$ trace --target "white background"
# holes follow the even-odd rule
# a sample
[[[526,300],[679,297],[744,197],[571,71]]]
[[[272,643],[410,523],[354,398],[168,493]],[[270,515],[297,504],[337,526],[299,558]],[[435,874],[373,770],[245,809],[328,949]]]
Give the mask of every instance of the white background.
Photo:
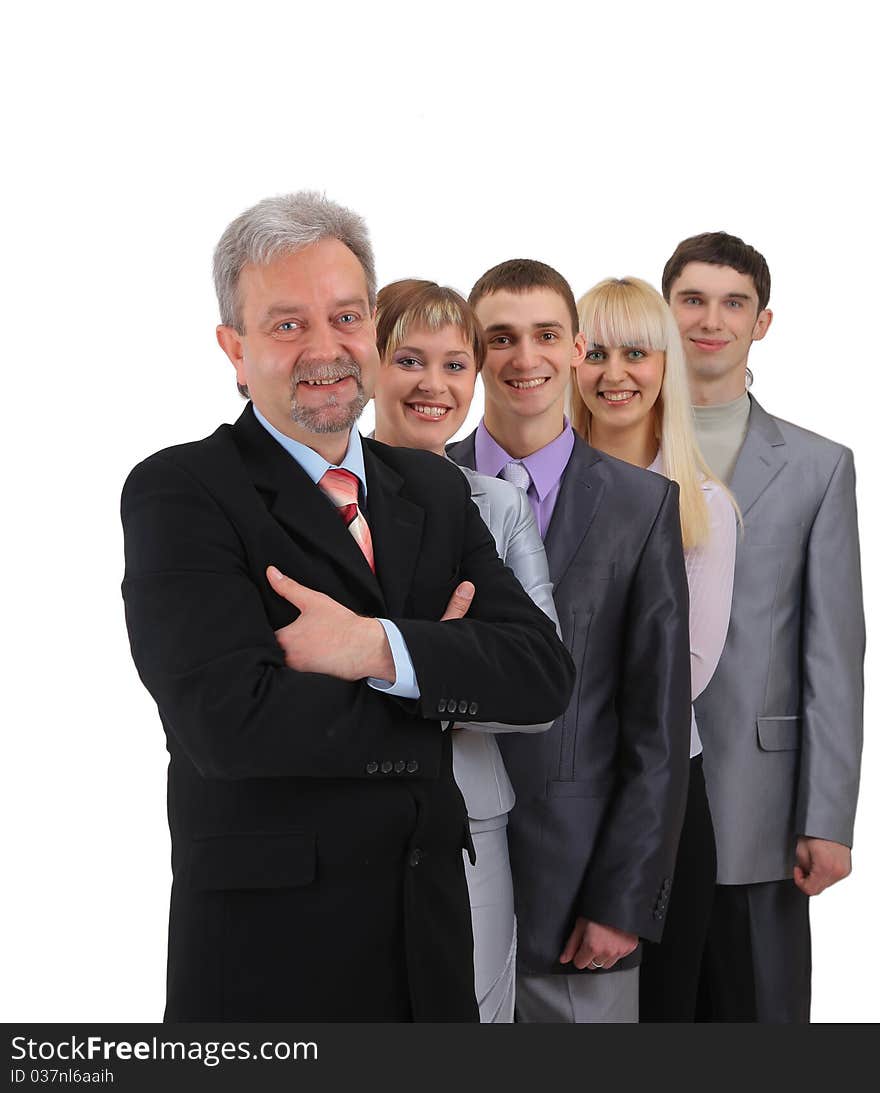
[[[754,391],[770,411],[850,445],[856,456],[869,634],[866,748],[852,877],[813,902],[815,1021],[876,1021],[880,962],[874,932],[879,895],[874,849],[880,780],[876,734],[878,500],[875,174],[868,152],[876,136],[866,4],[795,3],[562,5],[554,0],[465,3],[162,3],[135,6],[99,3],[20,5],[7,28],[2,75],[6,111],[2,352],[6,374],[3,443],[4,723],[3,1020],[160,1020],[170,869],[165,804],[166,755],[159,720],[129,658],[119,587],[123,567],[118,495],[130,466],[162,446],[205,435],[241,411],[231,368],[214,342],[215,308],[210,277],[211,249],[228,221],[263,196],[306,187],[321,189],[365,215],[373,235],[381,281],[416,274],[467,289],[484,269],[509,256],[535,256],[560,268],[579,295],[602,276],[632,273],[658,283],[663,262],[681,237],[719,228],[744,236],[767,256],[773,276],[774,328],[753,353]]]

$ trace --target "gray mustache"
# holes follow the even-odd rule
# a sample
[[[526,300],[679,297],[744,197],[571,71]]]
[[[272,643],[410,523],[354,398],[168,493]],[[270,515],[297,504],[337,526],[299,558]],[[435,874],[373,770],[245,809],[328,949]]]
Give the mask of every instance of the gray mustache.
[[[360,384],[361,374],[359,365],[352,359],[339,357],[332,361],[300,361],[292,374],[292,383],[294,388],[298,382],[333,380],[338,380],[352,376]]]

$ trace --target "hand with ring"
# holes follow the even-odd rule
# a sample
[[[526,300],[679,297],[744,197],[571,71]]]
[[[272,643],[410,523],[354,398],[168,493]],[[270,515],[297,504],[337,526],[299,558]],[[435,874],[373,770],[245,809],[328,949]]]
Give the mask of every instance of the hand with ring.
[[[611,926],[607,926],[578,916],[559,959],[562,964],[573,963],[578,970],[609,970],[621,959],[634,951],[638,943],[637,936]]]

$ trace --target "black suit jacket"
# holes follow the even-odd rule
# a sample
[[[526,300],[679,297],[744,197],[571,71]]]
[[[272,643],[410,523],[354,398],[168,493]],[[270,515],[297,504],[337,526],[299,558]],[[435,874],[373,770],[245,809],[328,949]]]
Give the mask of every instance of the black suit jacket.
[[[222,426],[209,438],[156,453],[133,470],[122,493],[127,568],[123,588],[132,653],[141,678],[157,702],[170,753],[168,798],[173,870],[166,1019],[172,1020],[475,1020],[469,911],[460,850],[468,839],[463,803],[452,778],[449,740],[439,720],[454,708],[457,720],[472,718],[529,722],[554,716],[566,705],[574,670],[551,625],[502,565],[460,473],[437,457],[365,442],[367,498],[378,575],[374,576],[338,514],[301,468],[258,423],[249,405],[234,426]],[[298,611],[272,591],[264,576],[268,563],[363,614],[393,618],[404,634],[420,683],[421,699],[411,702],[381,694],[366,684],[287,669],[273,632],[295,619]],[[473,579],[478,589],[468,620],[437,623],[458,579]]]
[[[690,678],[687,589],[675,482],[597,452],[577,437],[544,542],[564,641],[573,656],[578,674],[570,706],[545,735],[498,737],[517,799],[508,826],[518,925],[519,966],[534,973],[577,972],[573,965],[559,966],[558,958],[577,915],[657,941],[661,936],[687,791],[690,720]],[[473,434],[448,450],[461,465],[475,466]],[[631,967],[639,961],[639,950],[614,967]]]

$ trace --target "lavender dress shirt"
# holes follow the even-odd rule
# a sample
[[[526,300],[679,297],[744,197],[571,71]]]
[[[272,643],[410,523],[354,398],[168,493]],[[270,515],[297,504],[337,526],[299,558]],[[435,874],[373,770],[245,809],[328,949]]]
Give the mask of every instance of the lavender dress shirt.
[[[558,437],[542,448],[521,460],[517,460],[503,449],[491,436],[481,420],[475,434],[475,456],[476,468],[479,473],[497,478],[505,466],[512,461],[520,462],[527,468],[532,481],[526,493],[537,523],[540,535],[544,539],[558,497],[562,476],[570,458],[574,445],[574,433],[566,417],[563,430]]]

